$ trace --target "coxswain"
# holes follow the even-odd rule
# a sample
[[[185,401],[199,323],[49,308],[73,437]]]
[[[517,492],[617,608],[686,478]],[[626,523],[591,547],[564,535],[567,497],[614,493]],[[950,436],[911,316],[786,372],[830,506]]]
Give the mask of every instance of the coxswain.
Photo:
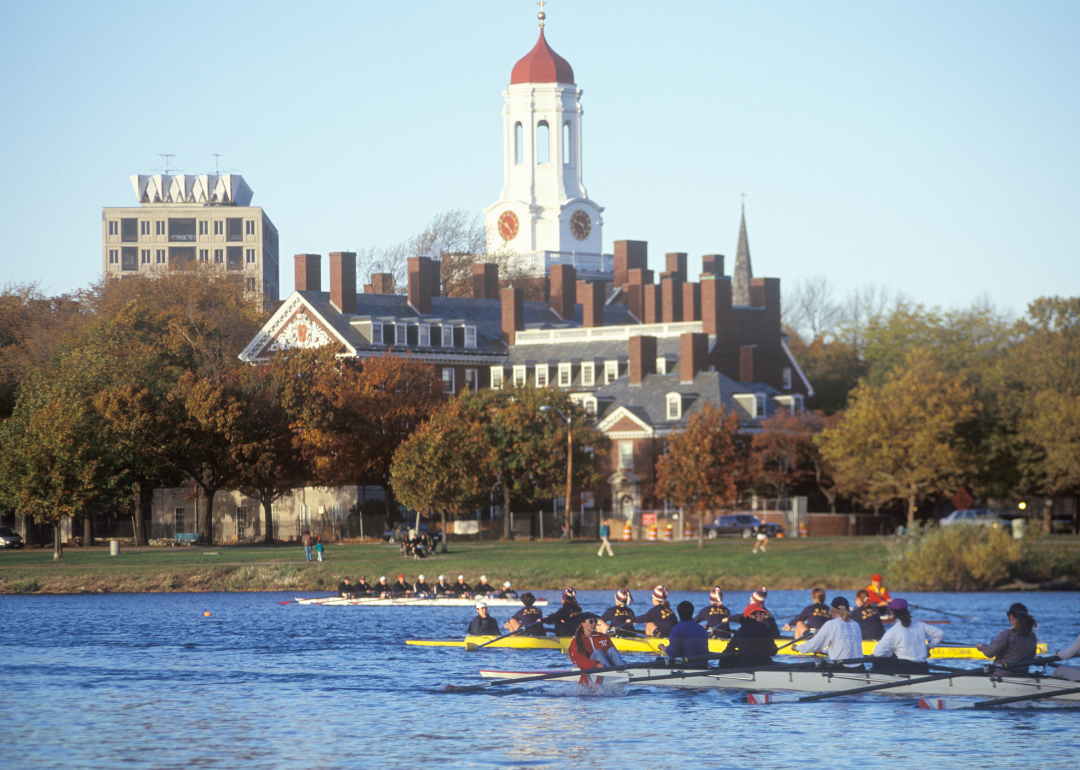
[[[473,592],[472,588],[465,582],[464,575],[459,575],[456,582],[453,584],[452,589],[458,598],[472,598]]]
[[[708,633],[712,638],[727,639],[732,635],[729,623],[731,612],[723,603],[723,593],[720,587],[714,586],[709,595],[710,603],[707,607],[703,608],[693,620],[696,623],[705,622],[705,627]]]
[[[772,616],[762,605],[752,602],[745,607],[741,616],[740,626],[733,634],[724,653],[730,653],[719,660],[718,665],[722,668],[769,665],[773,662],[771,656],[777,653],[774,629],[767,621]]]
[[[348,577],[344,577],[337,587],[338,592],[340,597],[345,598],[352,598],[353,587],[349,578]]]
[[[543,614],[541,610],[535,607],[535,596],[529,591],[521,595],[523,608],[517,611],[505,624],[505,628],[510,632],[515,632],[524,627],[523,634],[531,636],[544,636]]]
[[[1027,607],[1021,603],[1014,603],[1008,608],[1007,617],[1011,627],[999,633],[989,645],[977,643],[976,648],[1000,666],[1004,666],[1034,659],[1037,655],[1038,640],[1035,633],[1036,621],[1028,612]],[[1022,673],[1030,673],[1027,666],[1018,668],[1012,667],[1016,671]]]
[[[852,614],[853,619],[859,624],[863,639],[876,641],[881,639],[885,632],[880,613],[877,607],[871,604],[868,590],[860,589],[856,594],[856,607]]]
[[[409,583],[405,581],[403,574],[399,574],[395,583],[391,587],[393,593],[396,598],[409,597],[413,596],[413,588]]]
[[[482,597],[497,593],[499,589],[497,589],[489,583],[486,575],[481,575],[478,583],[472,588],[473,595],[477,597]]]
[[[434,589],[436,598],[453,598],[456,594],[452,586],[446,582],[446,575],[438,575],[438,581]]]
[[[381,576],[378,583],[374,587],[373,591],[374,595],[384,598],[392,598],[392,586],[387,582],[387,578],[385,576]]]
[[[673,627],[669,635],[669,643],[658,645],[660,651],[671,658],[696,658],[709,655],[709,635],[705,628],[698,623],[694,621],[694,608],[692,602],[684,601],[677,606],[677,612],[680,622]]]
[[[553,613],[543,618],[544,625],[553,625],[555,635],[562,637],[572,636],[576,631],[579,625],[579,618],[582,612],[577,602],[575,589],[570,587],[563,592],[561,599],[562,603],[560,608]]]
[[[587,671],[625,665],[623,659],[608,635],[596,631],[598,616],[593,613],[585,613],[578,616],[578,626],[568,647],[567,652],[576,666],[583,671]],[[580,684],[589,684],[589,677],[583,673]]]
[[[907,601],[901,597],[890,601],[888,607],[896,617],[897,622],[889,628],[873,650],[873,656],[883,659],[873,663],[873,672],[888,674],[925,674],[930,672],[927,661],[930,649],[939,644],[945,636],[944,632],[935,627],[911,618]]]
[[[607,609],[600,617],[598,623],[598,628],[602,633],[609,634],[613,633],[618,636],[625,637],[634,637],[639,635],[633,624],[634,613],[629,607],[633,600],[630,592],[626,589],[620,589],[614,595],[615,605]]]
[[[820,627],[811,639],[803,643],[795,645],[795,649],[805,654],[826,651],[831,660],[849,660],[863,657],[862,645],[863,637],[858,623],[853,621],[850,611],[850,606],[845,597],[833,597],[830,610],[832,618]],[[862,663],[846,663],[844,667],[863,669]]]
[[[767,598],[767,589],[763,587],[753,592],[750,603],[761,607],[765,615],[764,621],[771,631],[773,640],[781,637],[780,631],[774,616],[765,606],[765,602]],[[730,622],[741,623],[744,619],[744,615],[732,615],[729,619]]]
[[[871,578],[871,584],[864,589],[868,593],[871,604],[880,608],[886,608],[892,599],[887,589],[882,585],[882,578],[880,574],[874,574]]]
[[[513,590],[511,581],[505,581],[502,586],[502,589],[496,593],[496,598],[503,599],[517,599],[518,595],[517,591]]]
[[[374,586],[370,585],[366,580],[366,576],[362,575],[353,587],[353,594],[357,596],[372,596],[374,591]]]
[[[417,582],[413,586],[413,591],[416,596],[430,596],[433,592],[431,586],[426,583],[425,577],[422,573],[418,578]]]
[[[816,587],[811,590],[811,595],[813,603],[804,608],[798,615],[781,628],[785,631],[791,631],[794,625],[794,634],[796,638],[802,637],[811,629],[815,631],[820,628],[832,618],[830,607],[825,604],[826,594],[823,589]]]
[[[641,616],[635,616],[632,622],[645,624],[645,636],[650,637],[667,637],[677,622],[676,614],[671,610],[666,589],[663,585],[659,585],[654,588],[651,598],[653,606],[648,612]]]
[[[498,636],[500,635],[498,622],[488,614],[488,606],[485,602],[481,601],[476,603],[476,608],[477,616],[473,618],[468,628],[468,634],[471,636]]]

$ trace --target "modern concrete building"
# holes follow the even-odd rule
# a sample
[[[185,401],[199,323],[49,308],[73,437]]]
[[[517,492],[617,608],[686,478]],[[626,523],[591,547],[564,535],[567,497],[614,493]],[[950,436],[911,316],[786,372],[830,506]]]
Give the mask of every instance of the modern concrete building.
[[[220,175],[132,175],[131,180],[139,205],[125,208],[105,207],[102,214],[103,273],[108,278],[157,274],[186,263],[200,263],[243,276],[246,290],[257,295],[268,305],[279,300],[278,231],[262,208],[249,205],[253,194],[241,175]]]

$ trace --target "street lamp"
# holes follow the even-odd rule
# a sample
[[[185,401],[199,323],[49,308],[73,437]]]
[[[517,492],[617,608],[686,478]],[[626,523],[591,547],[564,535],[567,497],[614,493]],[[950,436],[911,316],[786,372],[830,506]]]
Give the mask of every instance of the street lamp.
[[[570,540],[570,525],[572,486],[572,425],[571,418],[564,414],[559,410],[552,406],[540,406],[540,412],[553,412],[557,414],[566,421],[568,433],[567,458],[567,471],[566,490],[564,535],[569,543]]]

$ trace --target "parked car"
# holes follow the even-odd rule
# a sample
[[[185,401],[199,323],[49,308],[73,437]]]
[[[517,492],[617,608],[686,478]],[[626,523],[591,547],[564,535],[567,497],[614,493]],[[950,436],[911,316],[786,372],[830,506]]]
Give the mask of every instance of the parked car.
[[[4,526],[0,526],[0,547],[5,548],[21,548],[25,545],[21,535],[9,527]]]
[[[953,512],[939,521],[941,526],[949,526],[959,524],[977,525],[1003,529],[1005,531],[1011,531],[1012,523],[1000,517],[988,509],[961,509]]]
[[[383,536],[384,540],[390,543],[401,542],[409,538],[410,530],[417,529],[415,524],[398,523],[392,530],[384,531]],[[426,525],[420,522],[419,527],[419,534],[426,534],[431,538],[433,545],[437,545],[442,541],[442,533],[432,530]]]
[[[756,528],[764,523],[758,517],[747,514],[729,514],[718,516],[711,524],[705,524],[703,528],[708,538],[715,538],[721,536],[741,536],[745,538],[750,538],[755,534]],[[766,532],[771,537],[784,533],[782,525],[771,523],[766,523]]]

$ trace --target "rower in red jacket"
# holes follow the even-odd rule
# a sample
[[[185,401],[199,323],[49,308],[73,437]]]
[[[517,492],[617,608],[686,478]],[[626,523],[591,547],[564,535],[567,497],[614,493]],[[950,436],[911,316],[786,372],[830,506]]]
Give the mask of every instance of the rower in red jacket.
[[[583,613],[580,617],[578,628],[568,648],[568,653],[576,666],[583,671],[626,665],[608,635],[597,632],[596,627],[598,616],[592,613]],[[580,684],[590,683],[587,673],[581,675]],[[595,683],[599,683],[598,677]]]

